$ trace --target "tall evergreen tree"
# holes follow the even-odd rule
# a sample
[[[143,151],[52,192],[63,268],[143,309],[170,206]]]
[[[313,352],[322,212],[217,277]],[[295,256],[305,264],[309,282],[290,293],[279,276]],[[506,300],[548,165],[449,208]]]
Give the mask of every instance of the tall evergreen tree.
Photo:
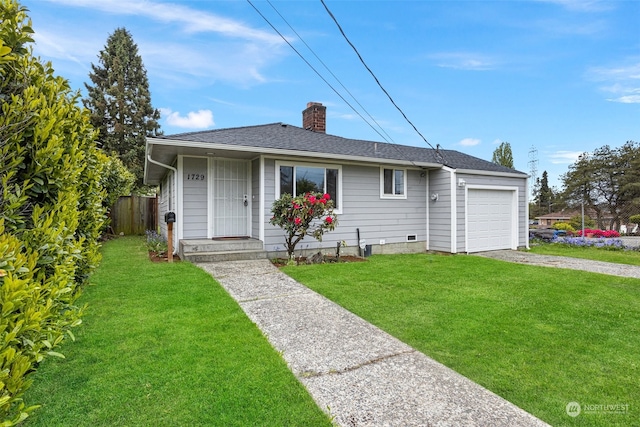
[[[492,158],[492,162],[497,164],[511,168],[514,167],[512,150],[510,144],[507,142],[503,142],[494,150]]]
[[[160,112],[152,107],[146,70],[130,33],[124,28],[118,28],[108,37],[106,45],[99,55],[99,65],[92,64],[92,71],[89,76],[93,85],[85,84],[89,94],[83,104],[91,111],[92,123],[99,131],[98,142],[102,149],[109,153],[115,153],[136,177],[136,188],[142,187],[145,149],[145,137],[161,134],[159,122]]]

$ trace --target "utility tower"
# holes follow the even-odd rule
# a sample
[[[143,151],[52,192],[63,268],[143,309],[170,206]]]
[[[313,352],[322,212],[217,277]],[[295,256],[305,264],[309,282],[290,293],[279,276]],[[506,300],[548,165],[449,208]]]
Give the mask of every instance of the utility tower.
[[[532,145],[529,151],[529,162],[528,162],[530,173],[530,193],[532,197],[534,196],[535,188],[538,176],[537,177],[538,169],[538,151],[536,147]]]

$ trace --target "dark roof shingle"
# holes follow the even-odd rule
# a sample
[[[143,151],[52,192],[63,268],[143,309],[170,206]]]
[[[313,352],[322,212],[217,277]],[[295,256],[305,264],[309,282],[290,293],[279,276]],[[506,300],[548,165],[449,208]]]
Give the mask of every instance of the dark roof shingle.
[[[281,123],[268,124],[185,133],[156,137],[160,139],[222,144],[267,149],[277,149],[298,151],[302,154],[306,153],[321,153],[368,158],[373,158],[425,163],[442,164],[455,169],[465,169],[495,172],[525,174],[521,172],[475,157],[453,150],[436,150],[428,148],[345,138],[328,134],[318,133],[295,126]]]

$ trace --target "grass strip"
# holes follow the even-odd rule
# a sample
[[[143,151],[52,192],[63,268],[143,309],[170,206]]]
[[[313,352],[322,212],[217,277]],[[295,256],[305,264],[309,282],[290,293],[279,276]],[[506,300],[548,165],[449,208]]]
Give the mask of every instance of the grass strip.
[[[81,301],[89,304],[83,325],[75,331],[76,341],[62,347],[66,359],[49,358],[41,365],[25,398],[28,404],[43,404],[27,422],[27,426],[134,426],[217,425],[232,426],[265,425],[291,426],[298,425],[332,425],[328,419],[289,370],[284,361],[231,297],[205,272],[189,263],[157,264],[149,262],[142,238],[122,238],[106,243],[103,248],[103,261],[83,295]]]
[[[554,243],[545,243],[531,246],[530,252],[538,254],[547,255],[562,256],[623,264],[640,266],[640,252],[632,250],[608,250],[600,248],[588,247],[572,246]]]
[[[372,256],[367,263],[333,264],[284,267],[284,271],[292,277],[410,345],[553,425],[607,426],[630,425],[640,418],[640,396],[637,392],[640,375],[640,280],[567,270],[523,265],[465,255],[412,254]],[[566,407],[569,402],[579,402],[584,412],[575,418],[567,414]],[[611,413],[596,405],[618,405],[627,405],[625,413]]]

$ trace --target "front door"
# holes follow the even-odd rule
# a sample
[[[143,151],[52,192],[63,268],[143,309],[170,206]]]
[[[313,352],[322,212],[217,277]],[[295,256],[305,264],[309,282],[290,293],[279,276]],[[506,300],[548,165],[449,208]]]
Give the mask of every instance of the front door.
[[[212,197],[213,201],[213,237],[233,237],[248,236],[248,214],[249,210],[248,195],[248,163],[244,161],[223,159],[213,159],[212,163],[213,191]]]

